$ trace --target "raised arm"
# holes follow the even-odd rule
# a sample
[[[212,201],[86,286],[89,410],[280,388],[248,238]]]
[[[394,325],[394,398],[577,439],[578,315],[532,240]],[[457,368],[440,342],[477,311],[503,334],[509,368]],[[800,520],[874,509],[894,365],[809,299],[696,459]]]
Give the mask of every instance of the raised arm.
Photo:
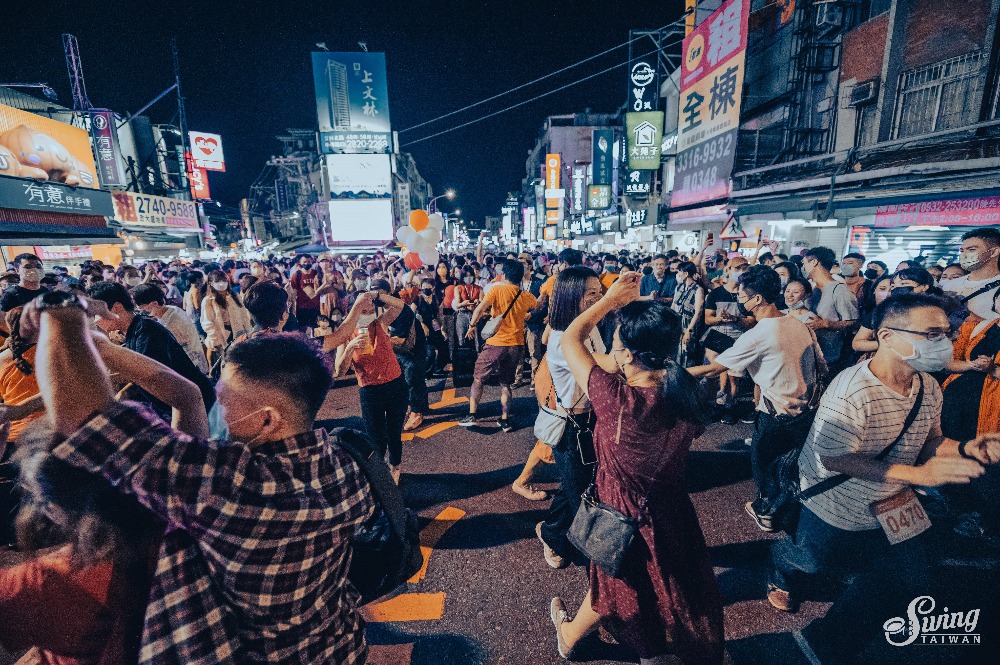
[[[388,326],[399,316],[405,306],[403,301],[390,295],[380,295],[379,298],[384,305],[383,313],[379,316],[380,320]]]
[[[636,271],[622,274],[599,301],[585,311],[573,321],[562,336],[560,343],[563,354],[572,373],[579,386],[586,390],[592,368],[598,363],[594,355],[585,343],[591,332],[606,315],[638,299],[639,295],[639,281],[642,275]]]

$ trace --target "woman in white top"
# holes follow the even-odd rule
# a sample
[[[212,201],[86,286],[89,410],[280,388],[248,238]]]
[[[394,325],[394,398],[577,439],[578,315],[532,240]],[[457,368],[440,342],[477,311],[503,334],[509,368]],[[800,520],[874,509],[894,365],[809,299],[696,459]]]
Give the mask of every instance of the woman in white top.
[[[546,355],[553,386],[551,390],[556,398],[556,411],[571,418],[560,441],[552,448],[560,484],[545,520],[536,524],[536,535],[542,543],[544,556],[549,566],[559,568],[565,566],[576,550],[566,539],[566,534],[579,507],[581,495],[590,483],[596,461],[592,440],[592,434],[595,423],[591,405],[584,389],[576,381],[563,354],[560,344],[563,333],[573,320],[599,300],[603,291],[599,278],[590,268],[574,266],[561,271],[554,282],[549,311],[549,329]],[[614,361],[608,356],[600,335],[596,330],[591,332],[588,345],[608,371],[614,371]]]
[[[141,284],[132,291],[132,296],[137,308],[157,319],[162,325],[168,329],[198,369],[207,374],[209,370],[205,350],[195,325],[183,310],[176,306],[166,305],[166,297],[161,288],[154,284]]]
[[[209,362],[210,366],[214,364],[218,355],[222,353],[232,340],[251,332],[252,324],[250,315],[243,305],[239,297],[233,293],[231,283],[224,272],[217,270],[208,274],[209,289],[201,304],[201,323],[206,336],[205,344],[208,350]]]
[[[794,317],[806,323],[819,317],[809,309],[809,303],[812,292],[812,288],[810,284],[807,280],[799,278],[794,278],[789,281],[785,287],[784,294],[785,301],[788,308],[786,314]]]

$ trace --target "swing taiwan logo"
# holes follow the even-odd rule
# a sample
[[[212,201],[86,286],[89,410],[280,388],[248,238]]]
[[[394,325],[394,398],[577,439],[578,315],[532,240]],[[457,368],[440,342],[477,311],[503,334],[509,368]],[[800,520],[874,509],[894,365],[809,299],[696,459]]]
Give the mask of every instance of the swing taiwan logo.
[[[895,617],[888,620],[883,624],[886,640],[893,646],[901,647],[913,644],[938,645],[981,645],[981,634],[976,632],[980,613],[979,608],[966,611],[950,611],[948,607],[943,607],[940,612],[935,613],[936,602],[932,596],[921,596],[912,600],[907,607],[906,617]]]

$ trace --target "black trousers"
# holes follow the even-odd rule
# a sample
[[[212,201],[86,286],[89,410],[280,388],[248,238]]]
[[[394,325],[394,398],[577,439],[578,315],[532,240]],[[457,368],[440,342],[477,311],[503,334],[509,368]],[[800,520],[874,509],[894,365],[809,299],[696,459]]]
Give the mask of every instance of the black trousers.
[[[384,456],[388,449],[390,465],[400,465],[402,453],[402,444],[401,437],[407,409],[407,386],[401,375],[389,383],[361,387],[359,391],[361,409],[368,435],[374,447]]]
[[[751,448],[751,462],[753,478],[757,486],[759,496],[770,497],[776,496],[780,488],[770,486],[768,468],[775,459],[793,448],[801,446],[805,441],[815,416],[815,411],[813,410],[791,419],[784,416],[776,417],[761,411],[757,412]]]
[[[555,466],[561,483],[552,501],[541,530],[542,538],[557,555],[565,558],[576,559],[582,556],[567,540],[566,535],[579,508],[581,496],[591,482],[594,474],[594,466],[582,464],[574,427],[568,426],[559,444],[553,448]],[[592,413],[572,416],[581,427],[593,429],[596,422]]]
[[[425,415],[429,409],[428,390],[425,377],[426,367],[424,360],[426,355],[425,345],[417,345],[412,352],[397,352],[396,357],[402,371],[408,394],[408,403],[412,412]]]
[[[434,369],[442,372],[450,361],[449,346],[448,342],[441,331],[436,331],[432,329],[426,337],[427,343],[427,362],[426,366],[428,370]]]

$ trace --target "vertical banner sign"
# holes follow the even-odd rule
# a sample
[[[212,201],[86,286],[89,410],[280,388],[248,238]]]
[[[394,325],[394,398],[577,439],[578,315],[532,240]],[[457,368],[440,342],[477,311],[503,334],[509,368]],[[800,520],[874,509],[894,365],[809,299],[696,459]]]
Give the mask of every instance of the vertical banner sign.
[[[612,181],[613,159],[614,129],[599,129],[592,132],[592,152],[593,180],[592,185],[610,185]]]
[[[193,168],[188,175],[192,197],[198,200],[211,198],[207,173],[207,169]]]
[[[729,0],[686,37],[683,42],[676,169],[671,205],[677,207],[710,201],[728,196],[735,154],[743,84],[750,0]]]
[[[563,197],[558,193],[560,189],[561,154],[546,154],[545,182],[545,196],[547,209],[554,209],[558,208]]]
[[[582,166],[574,166],[573,170],[572,205],[574,214],[582,214],[585,209],[585,199],[586,167]]]
[[[627,127],[625,131],[628,167],[633,170],[657,170],[660,166],[660,161],[664,120],[664,114],[658,110],[651,112],[632,112],[626,113],[625,123]]]
[[[696,17],[697,5],[697,0],[685,0],[685,10],[686,14],[685,19],[685,36],[689,35],[694,30]]]
[[[122,172],[119,163],[119,152],[115,119],[113,112],[104,109],[90,111],[90,122],[100,180],[105,186],[116,187],[125,185]]]
[[[371,153],[387,154],[392,152],[392,136],[389,112],[386,66],[384,53],[368,52],[313,52],[312,59],[320,138],[320,152],[328,154]]]
[[[658,106],[659,91],[656,54],[650,56],[638,57],[631,55],[634,44],[630,46],[630,62],[628,74],[628,96],[626,102],[626,111],[635,113],[656,111]],[[649,193],[651,176],[648,172],[642,175],[636,175],[637,171],[631,164],[630,151],[626,150],[625,155],[628,168],[625,173],[626,183],[626,193]],[[634,183],[637,178],[645,183],[645,192],[629,192],[628,183]],[[631,146],[633,138],[626,135],[623,142],[626,147]],[[662,119],[660,125],[660,134],[662,135]],[[653,169],[659,168],[657,164]]]

